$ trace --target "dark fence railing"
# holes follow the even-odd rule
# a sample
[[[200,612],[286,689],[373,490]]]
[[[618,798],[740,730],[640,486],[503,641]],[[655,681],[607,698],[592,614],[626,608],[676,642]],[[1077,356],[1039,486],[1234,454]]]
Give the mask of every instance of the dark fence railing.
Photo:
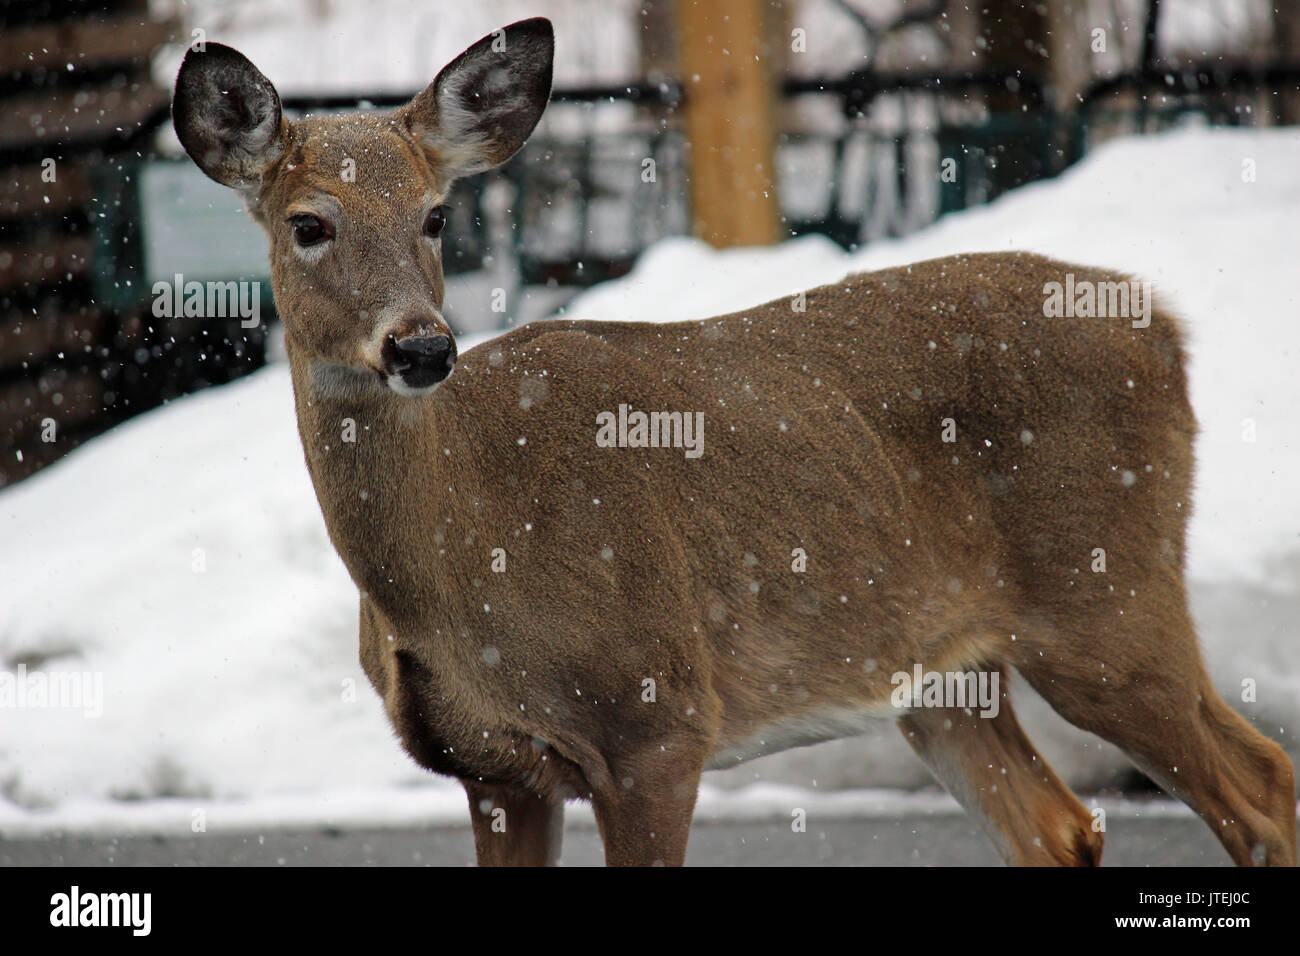
[[[782,85],[786,118],[810,119],[781,137],[777,146],[779,191],[789,235],[825,234],[846,248],[917,229],[946,213],[987,202],[1011,187],[1060,173],[1103,137],[1122,131],[1157,129],[1195,114],[1203,123],[1239,125],[1286,121],[1279,94],[1300,91],[1300,65],[1275,63],[1168,71],[1150,65],[1093,84],[1069,114],[1053,111],[1051,91],[1037,77],[1016,71],[886,74],[860,70],[841,77],[791,78]],[[516,287],[581,287],[626,273],[642,250],[662,236],[690,233],[689,154],[679,115],[687,95],[676,82],[557,89],[547,116],[525,149],[505,169],[462,181],[455,189],[443,257],[448,275],[474,275],[488,266]],[[230,262],[197,265],[221,271],[201,278],[262,281],[265,317],[273,314],[262,238],[232,198],[189,164],[157,152],[157,130],[170,120],[166,103],[154,100],[141,119],[109,133],[113,158],[88,177],[93,197],[83,233],[63,241],[85,245],[77,278],[111,336],[74,355],[53,350],[9,373],[10,379],[64,381],[64,367],[102,366],[119,419],[209,383],[225,382],[262,364],[264,328],[244,329],[237,322],[154,322],[149,315],[150,280],[170,277],[171,261],[198,237],[208,250],[201,228],[246,230],[221,246],[241,252]],[[409,101],[407,93],[287,97],[284,105],[292,112],[394,107]],[[0,161],[31,163],[48,148],[22,147]]]
[[[782,212],[789,235],[824,234],[848,249],[884,236],[901,236],[950,212],[987,202],[1011,187],[1057,174],[1080,158],[1097,138],[1124,129],[1158,129],[1195,111],[1210,123],[1259,122],[1258,116],[1233,105],[1232,97],[1257,97],[1261,91],[1294,88],[1300,81],[1300,67],[1272,64],[1168,72],[1149,66],[1096,82],[1082,97],[1076,111],[1054,112],[1051,92],[1039,78],[1016,70],[951,71],[928,74],[857,71],[838,77],[788,78],[781,89],[786,109],[818,113],[819,124],[782,135],[776,148]],[[448,275],[472,273],[489,261],[506,263],[510,286],[582,287],[627,273],[642,250],[662,236],[690,233],[688,150],[679,116],[687,94],[677,83],[596,85],[555,90],[549,112],[524,150],[502,170],[459,182],[451,197],[452,219],[443,251]],[[201,201],[149,202],[159,166],[172,162],[143,147],[168,119],[166,108],[155,110],[131,138],[143,153],[140,160],[111,167],[96,177],[104,213],[96,222],[95,286],[99,301],[121,311],[138,310],[153,277],[144,255],[149,230],[171,230],[165,249],[182,248]],[[412,93],[287,96],[283,103],[290,112],[397,107]],[[261,343],[224,326],[202,346],[203,361],[241,361]],[[262,280],[267,314],[272,307],[260,239],[249,240],[252,257],[226,278]],[[192,371],[184,362],[170,361],[164,394],[177,394]],[[491,212],[484,201],[488,189],[508,189],[508,197]],[[194,190],[203,187],[202,175],[182,164]],[[170,330],[162,349],[175,354],[180,337]]]
[[[839,129],[803,130],[781,136],[777,166],[792,171],[780,189],[789,235],[821,233],[850,248],[877,237],[902,235],[946,213],[989,201],[1008,188],[1058,173],[1083,155],[1099,126],[1114,125],[1121,115],[1132,129],[1158,128],[1192,111],[1217,124],[1258,123],[1226,97],[1300,85],[1300,66],[1271,64],[1177,71],[1144,68],[1099,81],[1083,94],[1077,111],[1056,114],[1043,81],[1022,71],[988,70],[928,74],[855,72],[840,77],[790,78],[782,86],[787,104],[812,99],[832,103],[840,118]],[[506,229],[517,283],[581,287],[626,273],[641,250],[662,236],[690,232],[687,148],[677,115],[686,95],[677,83],[596,85],[555,90],[551,112],[578,109],[574,123],[544,122],[523,152],[503,172],[460,183],[452,202],[456,245],[446,264],[449,273],[472,271],[482,265],[494,233],[483,206],[483,193],[489,182],[502,181],[513,190]],[[286,97],[285,108],[295,112],[400,106],[411,98],[408,92]],[[118,272],[132,267],[131,257],[113,256],[109,242],[100,272],[101,286],[120,305],[124,288],[138,288]],[[583,129],[582,111],[595,112],[608,105],[631,106],[636,118],[615,131]],[[144,142],[169,117],[159,108],[131,139]],[[120,209],[133,191],[108,185],[112,205]],[[124,181],[141,168],[123,166]],[[1116,110],[1126,93],[1134,102]],[[642,175],[648,160],[654,178]],[[145,163],[159,160],[147,150]],[[1001,109],[986,105],[995,96]]]

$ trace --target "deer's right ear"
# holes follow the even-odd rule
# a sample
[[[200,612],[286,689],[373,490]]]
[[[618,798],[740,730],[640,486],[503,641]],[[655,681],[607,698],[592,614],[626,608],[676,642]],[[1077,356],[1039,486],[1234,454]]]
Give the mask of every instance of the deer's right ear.
[[[520,149],[539,121],[550,96],[555,36],[549,19],[534,18],[516,22],[482,38],[447,65],[430,85],[399,112],[413,134],[432,155],[436,167],[449,180],[490,169],[506,161]]]
[[[245,191],[257,188],[265,171],[283,152],[289,135],[279,97],[273,85],[248,59],[231,47],[209,42],[203,52],[190,48],[179,69],[172,108],[174,129],[186,151],[203,172],[221,184]]]

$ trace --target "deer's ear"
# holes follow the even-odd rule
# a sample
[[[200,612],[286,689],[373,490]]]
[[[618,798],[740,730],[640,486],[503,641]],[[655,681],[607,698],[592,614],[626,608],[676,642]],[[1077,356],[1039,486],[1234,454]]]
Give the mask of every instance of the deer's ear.
[[[174,129],[188,154],[209,177],[227,186],[243,190],[256,189],[266,169],[283,153],[289,135],[276,88],[249,60],[231,47],[209,42],[203,52],[190,48],[181,65],[176,83],[172,109]]]
[[[435,166],[451,179],[480,172],[503,163],[518,151],[536,126],[550,95],[555,36],[549,19],[533,18],[516,22],[481,39],[445,67],[430,86],[415,97],[402,111],[409,130],[433,155]]]

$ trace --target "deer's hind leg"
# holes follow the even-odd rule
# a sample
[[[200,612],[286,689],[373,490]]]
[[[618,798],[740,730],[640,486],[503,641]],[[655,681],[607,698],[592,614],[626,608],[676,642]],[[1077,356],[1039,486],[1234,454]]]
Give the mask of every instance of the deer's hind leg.
[[[1048,865],[1099,866],[1104,835],[1093,827],[1093,817],[1041,757],[1020,727],[1003,682],[1002,695],[996,714],[983,717],[977,708],[939,707],[912,709],[898,724],[909,744],[955,799],[982,824],[1004,860],[1011,865]]]
[[[1181,582],[1173,569],[1165,569],[1162,580],[1150,582],[1144,590],[1092,605],[1090,614],[1061,615],[1056,621],[1025,629],[1018,669],[1055,710],[1072,723],[1117,745],[1149,776],[1203,817],[1237,865],[1296,865],[1296,797],[1292,764],[1281,747],[1255,730],[1219,697],[1204,668]]]

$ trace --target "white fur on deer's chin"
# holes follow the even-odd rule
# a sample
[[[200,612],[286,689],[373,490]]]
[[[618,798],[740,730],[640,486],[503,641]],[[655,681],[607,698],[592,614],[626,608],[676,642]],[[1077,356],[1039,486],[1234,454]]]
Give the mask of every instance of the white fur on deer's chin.
[[[442,382],[422,387],[411,387],[397,375],[376,376],[375,371],[358,369],[353,367],[325,362],[314,362],[311,367],[311,386],[322,398],[334,400],[351,400],[375,388],[388,389],[405,398],[417,398],[430,395]]]
[[[421,397],[432,393],[441,383],[420,387],[413,387],[405,383],[399,375],[388,375],[385,383],[396,393],[405,397]]]

